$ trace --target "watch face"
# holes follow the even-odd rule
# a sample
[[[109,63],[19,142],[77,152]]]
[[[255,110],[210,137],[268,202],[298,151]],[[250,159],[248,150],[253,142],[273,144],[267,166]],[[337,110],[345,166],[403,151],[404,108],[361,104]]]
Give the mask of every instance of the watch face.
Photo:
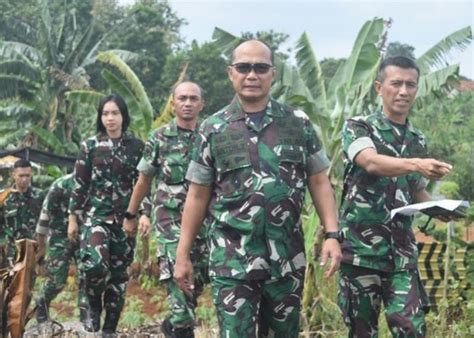
[[[328,239],[335,239],[340,242],[344,241],[343,240],[342,234],[339,230],[338,232],[329,232],[325,234],[325,238]]]

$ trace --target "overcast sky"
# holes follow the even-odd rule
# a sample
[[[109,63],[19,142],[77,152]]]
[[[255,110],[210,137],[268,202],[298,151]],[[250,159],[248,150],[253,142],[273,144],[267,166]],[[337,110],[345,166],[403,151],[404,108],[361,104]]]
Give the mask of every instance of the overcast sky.
[[[268,0],[232,0],[170,0],[171,7],[177,12],[178,16],[185,19],[189,23],[180,30],[186,41],[190,42],[194,39],[200,42],[211,41],[214,27],[219,27],[236,35],[248,31],[272,30],[290,35],[287,47],[294,47],[296,41],[305,30],[311,38],[317,56],[320,60],[326,57],[347,57],[350,53],[357,34],[364,23],[375,16],[394,20],[388,36],[388,42],[397,41],[415,46],[415,53],[417,57],[449,34],[462,28],[474,24],[473,1],[459,1],[451,0],[439,1],[417,0],[412,1],[406,0],[391,1],[385,0],[372,1],[340,0],[335,1],[305,0],[296,1]],[[461,63],[461,74],[474,79],[473,50],[472,45],[463,52],[451,54],[450,63]],[[132,4],[134,0],[118,0],[122,4]]]

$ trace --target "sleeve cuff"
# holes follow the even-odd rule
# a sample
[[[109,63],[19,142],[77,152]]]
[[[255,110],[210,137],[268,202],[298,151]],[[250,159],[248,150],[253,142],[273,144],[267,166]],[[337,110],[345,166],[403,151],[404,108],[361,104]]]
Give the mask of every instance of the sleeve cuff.
[[[146,161],[143,159],[142,158],[137,166],[137,169],[139,172],[144,174],[148,176],[152,176],[156,173],[157,169],[157,168],[150,164]]]
[[[421,177],[418,181],[416,186],[415,187],[415,191],[418,191],[426,188],[429,182],[429,180],[424,177]]]
[[[209,186],[214,182],[214,170],[211,168],[200,164],[194,161],[191,161],[186,174],[186,179],[194,183]]]
[[[359,152],[367,148],[372,148],[376,149],[375,145],[370,137],[361,137],[359,138],[358,138],[349,145],[348,152],[347,152],[349,160],[353,163],[354,159]]]
[[[38,225],[36,228],[36,233],[43,235],[48,235],[49,231],[49,227],[46,227]]]
[[[326,155],[325,151],[322,148],[321,150],[316,153],[315,153],[308,157],[307,162],[307,175],[310,176],[314,175],[326,169],[330,166],[330,162]]]

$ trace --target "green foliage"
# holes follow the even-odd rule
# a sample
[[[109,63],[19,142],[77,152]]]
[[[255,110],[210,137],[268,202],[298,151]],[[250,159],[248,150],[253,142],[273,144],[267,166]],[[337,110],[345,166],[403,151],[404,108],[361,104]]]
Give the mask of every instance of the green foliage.
[[[472,40],[472,28],[468,26],[452,33],[444,38],[432,47],[417,59],[417,64],[419,67],[422,74],[429,73],[433,67],[443,67],[447,65],[447,58],[453,50],[464,50],[469,46]]]
[[[461,198],[469,200],[474,200],[474,157],[474,135],[471,130],[474,130],[474,116],[471,109],[474,105],[474,92],[463,92],[459,93],[454,91],[447,95],[438,96],[434,94],[431,98],[430,103],[420,109],[414,111],[411,119],[415,126],[424,132],[428,144],[429,156],[453,164],[453,170],[445,179],[456,183],[459,187],[459,194]]]
[[[337,70],[340,66],[346,59],[342,58],[338,59],[332,58],[326,58],[322,60],[321,59],[320,64],[322,75],[324,79],[325,88],[328,88],[330,82],[334,76],[336,74]]]
[[[442,182],[439,188],[439,193],[446,197],[446,198],[453,199],[457,199],[459,196],[459,185],[455,182],[449,181],[446,181]]]
[[[149,95],[150,100],[153,106],[157,108],[162,104],[161,98],[167,96],[169,88],[160,81],[163,73],[167,58],[173,54],[173,49],[180,46],[182,42],[179,33],[181,26],[185,23],[184,19],[179,18],[167,1],[138,1],[127,9],[127,13],[132,19],[126,30],[119,35],[115,35],[109,43],[116,48],[128,50],[136,52],[138,56],[129,63],[130,68],[135,72]],[[177,78],[175,72],[173,81]]]
[[[23,118],[10,121],[9,128],[0,139],[0,144],[27,145],[37,148],[50,149],[60,154],[70,154],[79,147],[71,147],[74,121],[82,119],[78,114],[70,114],[64,94],[68,90],[89,89],[89,78],[85,67],[94,62],[97,52],[108,36],[117,30],[118,26],[126,20],[121,20],[118,24],[108,25],[109,32],[101,25],[96,25],[98,17],[105,14],[98,8],[94,8],[91,2],[58,2],[39,0],[36,4],[36,16],[30,17],[29,6],[25,18],[19,18],[13,10],[18,7],[12,5],[6,13],[2,13],[3,20],[17,23],[25,29],[19,31],[22,35],[15,41],[0,41],[0,82],[5,81],[5,85],[0,90],[0,117],[11,114],[15,105],[25,109],[17,110]],[[6,32],[6,38],[17,37]],[[17,133],[21,129],[25,133]],[[78,20],[78,14],[83,16]]]
[[[228,63],[221,53],[220,49],[213,43],[205,43],[201,45],[194,41],[189,48],[179,51],[174,54],[169,56],[163,72],[162,80],[164,88],[171,88],[176,81],[176,74],[179,74],[185,65],[188,65],[186,72],[186,79],[197,83],[202,87],[205,104],[201,117],[205,117],[214,113],[230,102],[234,94],[230,81],[228,79],[226,69]]]
[[[287,48],[284,52],[280,50],[281,46],[287,42],[289,35],[285,33],[279,32],[275,32],[272,28],[268,31],[257,31],[256,33],[250,32],[245,32],[241,34],[241,39],[245,40],[256,39],[263,41],[267,44],[274,53],[276,58],[277,57],[282,60],[288,60],[289,54],[292,50],[291,48]]]
[[[135,296],[130,296],[126,298],[126,305],[125,310],[121,317],[120,323],[121,327],[130,328],[136,328],[142,326],[146,323],[146,319],[143,313],[143,303],[141,299]]]
[[[396,41],[388,44],[385,55],[385,57],[389,57],[402,56],[413,59],[414,60],[416,59],[414,53],[415,49],[413,46],[403,43]]]

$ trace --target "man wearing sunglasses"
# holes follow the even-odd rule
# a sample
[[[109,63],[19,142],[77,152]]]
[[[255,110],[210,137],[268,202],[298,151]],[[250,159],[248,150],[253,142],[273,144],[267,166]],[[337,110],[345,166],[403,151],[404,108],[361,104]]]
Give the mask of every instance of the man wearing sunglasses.
[[[204,121],[199,130],[187,176],[191,183],[184,208],[181,233],[174,276],[181,288],[187,292],[193,289],[192,266],[189,256],[193,241],[208,210],[211,222],[209,235],[210,249],[210,270],[213,298],[217,311],[221,337],[254,337],[259,336],[298,337],[300,303],[306,263],[300,216],[307,185],[326,232],[322,253],[322,266],[331,258],[331,263],[325,274],[328,278],[337,270],[341,256],[335,202],[332,189],[326,173],[328,161],[309,119],[303,112],[277,102],[270,97],[269,92],[275,73],[272,52],[268,46],[258,40],[249,40],[238,45],[232,53],[232,62],[227,71],[236,93],[234,100],[226,107]]]

